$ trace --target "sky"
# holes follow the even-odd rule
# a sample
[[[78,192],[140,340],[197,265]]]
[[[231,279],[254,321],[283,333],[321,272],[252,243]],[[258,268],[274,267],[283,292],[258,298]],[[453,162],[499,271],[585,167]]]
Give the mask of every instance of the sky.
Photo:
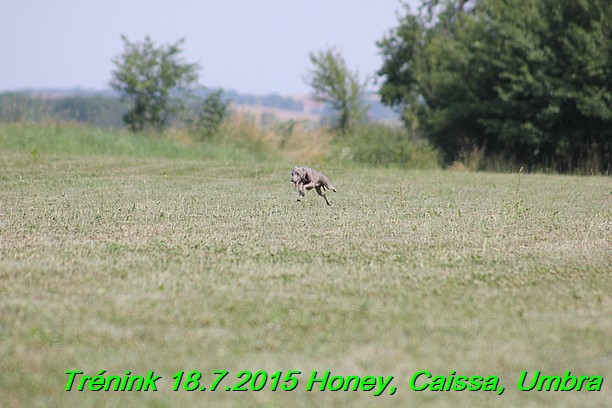
[[[123,52],[122,34],[133,42],[140,41],[149,35],[156,44],[172,44],[184,37],[183,56],[186,61],[201,64],[200,83],[207,87],[259,94],[276,92],[285,95],[304,95],[310,91],[303,78],[312,67],[307,54],[333,46],[342,53],[350,69],[357,69],[362,76],[374,76],[382,61],[375,43],[397,24],[397,12],[404,10],[400,0],[140,0],[6,0],[0,7],[0,92],[13,90],[62,88],[107,89],[114,66],[111,60]],[[417,0],[403,1],[414,6]]]

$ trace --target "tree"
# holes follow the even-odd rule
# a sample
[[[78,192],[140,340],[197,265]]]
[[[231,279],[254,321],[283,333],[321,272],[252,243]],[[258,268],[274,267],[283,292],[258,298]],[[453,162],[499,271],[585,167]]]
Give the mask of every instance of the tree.
[[[481,10],[481,18],[491,18],[491,23],[487,31],[476,32],[487,34],[486,53],[498,51],[498,59],[488,64],[499,73],[500,80],[495,82],[496,100],[503,111],[481,120],[485,135],[494,135],[501,146],[511,149],[519,160],[526,162],[551,163],[560,170],[570,171],[587,158],[603,170],[609,166],[612,158],[612,26],[612,3],[605,0],[576,1],[564,0],[551,1],[520,0],[518,6],[529,13],[520,13],[500,0],[489,0]]]
[[[132,43],[123,35],[124,53],[112,60],[116,67],[112,74],[113,78],[110,83],[112,88],[121,94],[121,99],[128,102],[130,108],[124,117],[124,121],[132,131],[140,131],[150,127],[159,131],[165,128],[171,115],[183,109],[185,105],[185,96],[189,95],[190,88],[197,83],[200,66],[195,63],[186,63],[181,56],[183,51],[181,47],[185,40],[181,39],[176,44],[156,46],[148,35],[143,42]]]
[[[198,103],[195,109],[195,118],[188,120],[190,126],[193,133],[200,139],[205,139],[209,138],[219,131],[220,127],[227,115],[228,107],[230,102],[223,94],[223,89],[218,89],[209,93],[204,100]]]
[[[368,82],[367,78],[362,84],[359,78],[358,72],[351,72],[347,67],[345,60],[337,50],[331,48],[317,53],[309,53],[309,57],[314,67],[305,78],[306,83],[311,86],[314,99],[320,102],[328,103],[335,110],[339,113],[338,127],[343,133],[365,118],[368,109],[365,103],[365,89]]]
[[[612,3],[606,0],[514,0],[480,0],[467,3],[455,0],[425,1],[420,14],[414,15],[407,9],[398,26],[378,43],[384,62],[378,74],[382,79],[381,94],[383,102],[401,109],[406,124],[415,128],[441,150],[449,161],[456,159],[464,150],[479,149],[492,158],[502,156],[522,164],[551,167],[564,171],[573,169],[590,154],[593,165],[604,171],[612,159],[612,22]],[[435,5],[435,18],[431,18],[431,5]]]

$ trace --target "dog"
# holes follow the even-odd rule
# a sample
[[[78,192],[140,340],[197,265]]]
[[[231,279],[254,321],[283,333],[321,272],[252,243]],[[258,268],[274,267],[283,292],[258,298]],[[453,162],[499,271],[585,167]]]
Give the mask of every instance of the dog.
[[[331,183],[327,176],[320,172],[312,168],[305,166],[300,167],[294,167],[291,173],[291,180],[296,187],[298,194],[297,201],[300,202],[305,195],[304,189],[309,190],[315,188],[316,192],[325,199],[327,205],[331,205],[324,192],[327,189],[337,192],[336,188]]]

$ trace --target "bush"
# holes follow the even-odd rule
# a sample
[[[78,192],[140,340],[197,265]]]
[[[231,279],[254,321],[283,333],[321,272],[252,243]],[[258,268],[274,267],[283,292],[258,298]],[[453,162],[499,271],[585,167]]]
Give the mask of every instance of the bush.
[[[405,128],[398,128],[381,125],[366,125],[354,129],[349,133],[343,135],[338,143],[340,150],[340,156],[350,160],[377,166],[388,166],[393,165],[405,168],[435,168],[439,167],[440,158],[438,153],[427,141],[411,137]]]
[[[187,120],[188,125],[193,135],[195,140],[200,141],[208,140],[219,132],[220,128],[227,116],[228,111],[229,101],[223,97],[223,90],[219,89],[210,93],[195,110],[195,118]]]

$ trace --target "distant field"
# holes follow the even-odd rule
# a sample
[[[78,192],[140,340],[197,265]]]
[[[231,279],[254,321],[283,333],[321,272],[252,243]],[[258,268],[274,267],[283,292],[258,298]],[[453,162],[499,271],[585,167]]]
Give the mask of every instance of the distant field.
[[[326,163],[322,168],[339,190],[330,194],[331,208],[312,192],[299,204],[289,178],[292,162],[213,147],[187,146],[162,140],[150,141],[80,129],[19,127],[0,127],[0,407],[22,407],[227,406],[417,406],[612,407],[612,183],[611,178],[381,169]],[[69,369],[109,375],[157,373],[158,392],[65,391]],[[411,391],[411,376],[422,369],[437,375],[498,376],[505,393]],[[566,373],[604,376],[602,392],[523,392],[516,388],[522,370],[562,376]],[[374,396],[365,391],[305,391],[312,370],[346,376],[394,376],[395,395]],[[225,392],[241,370],[274,372],[300,370],[299,385],[294,391]],[[172,391],[175,372],[202,371],[202,384],[211,385],[214,369],[230,372],[218,391]]]

